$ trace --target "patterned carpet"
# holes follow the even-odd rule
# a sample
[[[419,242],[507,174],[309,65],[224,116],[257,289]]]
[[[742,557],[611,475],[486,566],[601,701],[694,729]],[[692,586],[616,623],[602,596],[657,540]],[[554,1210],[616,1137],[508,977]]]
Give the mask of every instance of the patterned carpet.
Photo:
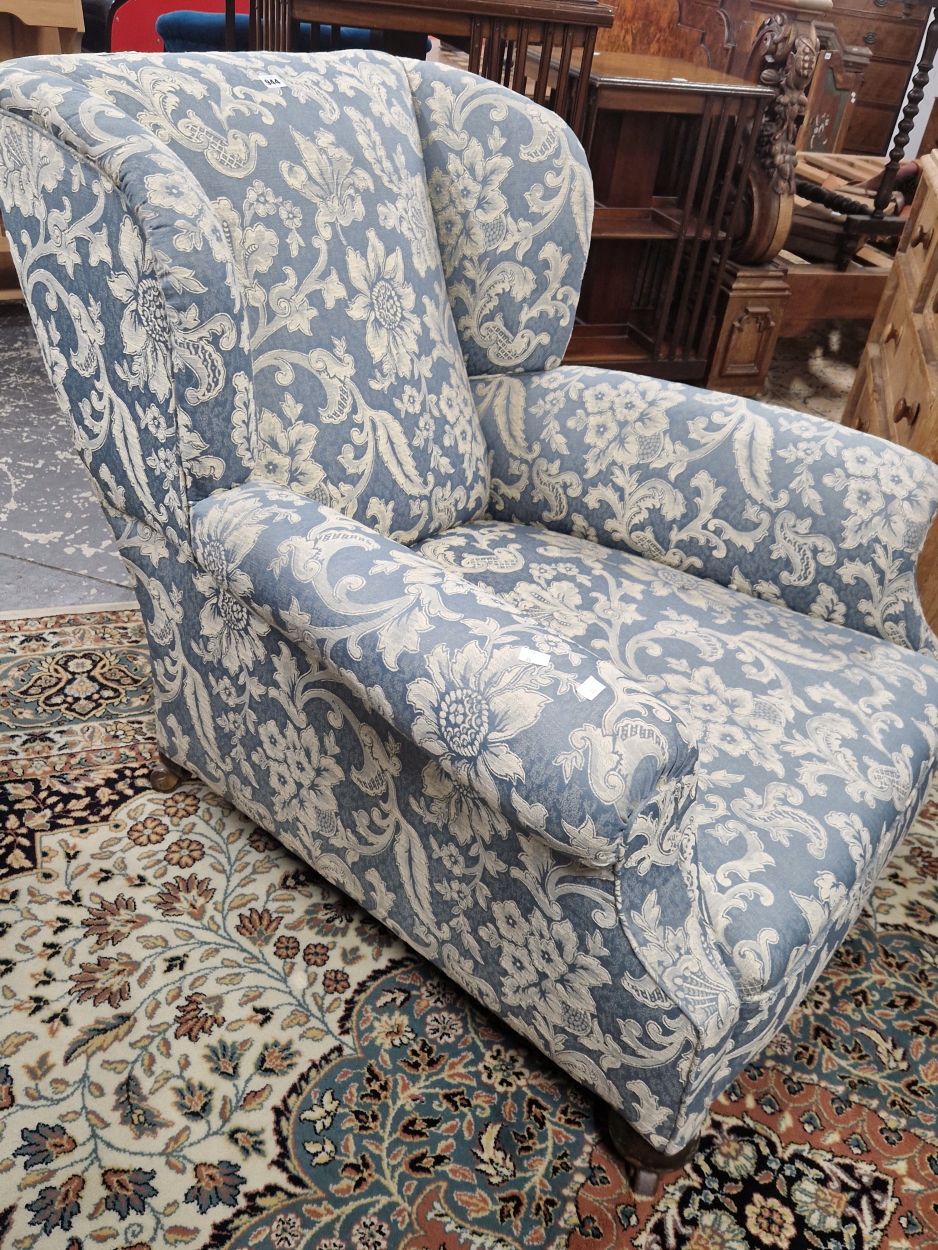
[[[935,1247],[938,1232],[938,804],[930,802],[837,959],[772,1047],[718,1102],[697,1160],[670,1178],[657,1203],[636,1203],[597,1129],[593,1104],[580,1090],[401,944],[203,786],[189,784],[164,797],[146,789],[153,746],[147,658],[138,614],[111,610],[0,623],[0,1247],[74,1250],[220,1246],[281,1250],[493,1250],[532,1246],[571,1250],[634,1246],[641,1250],[886,1250]]]

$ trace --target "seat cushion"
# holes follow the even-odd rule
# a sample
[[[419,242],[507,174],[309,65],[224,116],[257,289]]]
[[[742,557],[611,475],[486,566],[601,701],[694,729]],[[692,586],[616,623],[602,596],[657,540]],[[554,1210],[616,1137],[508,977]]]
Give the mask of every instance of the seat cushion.
[[[737,592],[633,555],[606,549],[584,539],[506,523],[482,521],[418,544],[424,556],[496,591],[546,626],[612,659],[682,717],[696,732],[699,752],[698,848],[704,906],[725,959],[746,999],[774,988],[808,958],[824,933],[851,912],[912,820],[938,748],[938,663],[923,655]]]
[[[55,67],[155,132],[189,168],[212,202],[230,250],[218,258],[234,269],[245,297],[259,422],[256,474],[334,507],[400,541],[409,542],[470,518],[485,508],[489,486],[486,450],[443,277],[411,87],[403,60],[364,51],[310,55],[261,53],[76,58]],[[210,246],[207,236],[181,221],[171,258],[175,282],[186,283],[191,252]],[[165,210],[185,201],[188,189],[168,174],[146,179],[149,202]]]

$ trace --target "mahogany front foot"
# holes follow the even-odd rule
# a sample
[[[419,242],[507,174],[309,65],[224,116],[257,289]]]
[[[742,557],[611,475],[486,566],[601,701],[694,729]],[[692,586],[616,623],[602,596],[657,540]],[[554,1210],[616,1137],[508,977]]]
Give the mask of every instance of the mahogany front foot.
[[[165,793],[173,791],[181,781],[189,777],[189,773],[180,765],[171,760],[161,752],[158,752],[158,761],[151,770],[150,777],[150,784],[153,789]]]
[[[657,1151],[614,1109],[607,1107],[607,1134],[614,1147],[627,1166],[632,1191],[635,1198],[643,1200],[652,1200],[657,1196],[662,1178],[665,1174],[679,1170],[696,1154],[699,1144],[699,1136],[676,1154],[670,1155]]]

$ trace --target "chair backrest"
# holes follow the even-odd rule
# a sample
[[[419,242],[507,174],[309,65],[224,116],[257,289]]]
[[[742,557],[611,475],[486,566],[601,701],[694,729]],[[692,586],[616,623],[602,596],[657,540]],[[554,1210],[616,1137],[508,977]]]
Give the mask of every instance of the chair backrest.
[[[139,285],[150,259],[170,313],[176,361],[202,380],[184,390],[183,424],[200,442],[201,461],[215,477],[199,487],[199,456],[183,448],[189,498],[255,473],[319,499],[405,542],[445,529],[484,510],[489,495],[486,450],[472,401],[467,374],[543,369],[560,363],[569,335],[588,245],[592,204],[590,177],[580,145],[560,119],[504,88],[456,70],[364,52],[311,56],[274,54],[89,57],[60,62],[24,62],[0,75],[0,109],[53,133],[58,143],[112,172],[118,164],[133,222],[111,224],[112,241],[125,240],[125,272]],[[244,471],[233,461],[231,429],[218,430],[238,398],[216,387],[228,354],[252,380],[257,426],[256,464],[246,466],[250,429],[234,438]],[[110,317],[122,331],[124,355],[134,356],[145,313],[131,315],[128,282],[114,279],[107,288],[118,297]],[[230,330],[221,328],[218,290],[226,284],[231,292]],[[62,206],[62,187],[44,190],[49,209]],[[128,263],[133,228],[139,228],[137,269]],[[88,266],[70,276],[76,290],[93,277]],[[195,177],[189,193],[180,184],[180,168]],[[157,393],[138,371],[137,391]]]

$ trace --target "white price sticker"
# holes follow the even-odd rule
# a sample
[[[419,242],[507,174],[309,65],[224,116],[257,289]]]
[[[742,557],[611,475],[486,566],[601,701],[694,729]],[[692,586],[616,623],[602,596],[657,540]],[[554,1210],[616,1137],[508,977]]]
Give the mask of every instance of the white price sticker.
[[[604,684],[597,680],[594,676],[590,676],[586,681],[576,686],[576,692],[580,697],[588,700],[592,700],[606,688]]]
[[[522,648],[519,653],[519,657],[522,661],[542,666],[546,666],[550,664],[550,655],[530,648]]]

